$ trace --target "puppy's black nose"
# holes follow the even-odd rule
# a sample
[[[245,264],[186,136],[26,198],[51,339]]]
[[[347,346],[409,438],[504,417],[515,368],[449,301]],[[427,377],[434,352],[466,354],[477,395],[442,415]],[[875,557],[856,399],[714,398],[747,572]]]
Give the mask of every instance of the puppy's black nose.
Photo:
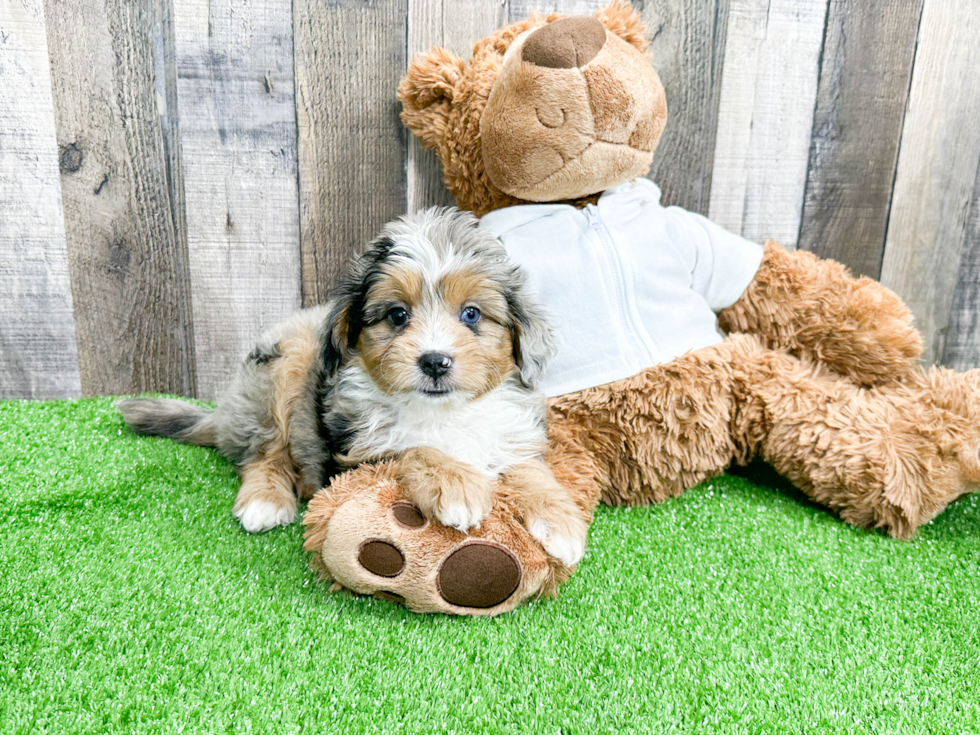
[[[452,365],[452,359],[448,354],[437,352],[429,352],[420,356],[418,362],[421,369],[425,374],[433,378],[438,378],[446,374],[450,369]]]

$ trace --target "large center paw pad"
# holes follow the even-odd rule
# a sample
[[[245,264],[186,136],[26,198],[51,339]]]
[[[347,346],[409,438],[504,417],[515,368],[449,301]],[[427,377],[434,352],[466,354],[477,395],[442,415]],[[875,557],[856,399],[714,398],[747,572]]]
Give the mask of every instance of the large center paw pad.
[[[437,576],[437,585],[442,598],[451,605],[472,608],[491,608],[504,603],[517,591],[521,580],[521,567],[516,558],[507,549],[488,542],[474,541],[453,551],[444,561]]]
[[[493,511],[477,531],[466,534],[427,518],[404,497],[394,479],[389,463],[373,467],[363,467],[336,478],[331,486],[318,493],[310,503],[303,522],[307,526],[305,548],[312,553],[311,563],[322,575],[355,592],[400,602],[416,612],[437,612],[467,615],[494,615],[511,610],[526,599],[551,591],[562,575],[519,522],[513,508],[504,501],[496,501]]]

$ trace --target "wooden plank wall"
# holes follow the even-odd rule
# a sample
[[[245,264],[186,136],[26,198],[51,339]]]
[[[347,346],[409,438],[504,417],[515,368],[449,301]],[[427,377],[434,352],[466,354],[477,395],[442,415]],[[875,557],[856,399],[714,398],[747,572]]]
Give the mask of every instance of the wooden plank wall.
[[[903,127],[922,0],[897,0],[885,4],[871,0],[830,0],[817,93],[799,246],[822,256],[846,262],[856,274],[879,277],[899,145]]]
[[[975,42],[980,29],[980,4],[973,0],[926,0],[923,8],[918,47],[897,170],[883,264],[880,279],[908,302],[925,339],[927,361],[941,360],[949,334],[951,309],[965,242],[980,155],[980,46]]]
[[[158,17],[155,5],[117,0],[45,0],[45,10],[67,240],[82,390],[88,394],[126,393],[136,385],[173,393],[195,393],[194,350],[192,330],[189,268],[179,188],[171,190],[169,172],[178,168],[175,145],[167,145],[156,98],[158,67],[172,62],[167,19]]]
[[[181,146],[199,395],[213,397],[223,388],[260,333],[300,307],[299,221],[291,0],[173,0]]]
[[[260,331],[298,307],[324,301],[348,260],[391,216],[450,201],[434,154],[422,150],[399,122],[395,88],[411,56],[439,44],[464,57],[483,35],[530,12],[592,13],[606,0],[126,0],[0,0],[0,397],[51,397],[159,391],[214,398]],[[879,278],[909,301],[926,336],[929,359],[962,369],[980,365],[980,49],[980,4],[963,0],[636,0],[652,36],[651,51],[667,92],[671,116],[651,171],[667,202],[703,212],[733,230],[758,240],[770,238],[843,261],[857,273]]]

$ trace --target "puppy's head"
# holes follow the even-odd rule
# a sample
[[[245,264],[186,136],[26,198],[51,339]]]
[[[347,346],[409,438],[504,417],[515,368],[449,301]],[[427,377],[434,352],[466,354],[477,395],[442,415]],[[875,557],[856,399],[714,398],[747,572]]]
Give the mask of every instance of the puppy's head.
[[[339,293],[327,325],[324,360],[330,372],[356,360],[382,392],[391,395],[416,395],[432,400],[451,398],[468,399],[487,393],[515,375],[527,389],[535,387],[555,349],[552,336],[539,307],[529,298],[524,275],[510,262],[498,240],[478,226],[477,218],[453,208],[434,208],[390,222],[355,265]]]

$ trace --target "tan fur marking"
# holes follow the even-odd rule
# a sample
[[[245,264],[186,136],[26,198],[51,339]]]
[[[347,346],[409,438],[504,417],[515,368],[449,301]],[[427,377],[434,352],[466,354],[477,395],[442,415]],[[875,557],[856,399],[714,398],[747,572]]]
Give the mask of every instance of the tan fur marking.
[[[422,274],[411,268],[388,265],[383,269],[384,275],[374,286],[368,294],[369,301],[375,303],[393,303],[398,302],[410,307],[418,305],[422,299],[425,280]]]
[[[489,279],[477,272],[471,271],[449,273],[440,280],[438,291],[446,307],[451,311],[461,311],[464,306],[472,304],[479,307],[484,317],[503,323],[508,318],[508,308],[505,298]]]
[[[400,331],[384,320],[366,327],[361,332],[357,346],[358,358],[371,376],[376,385],[385,393],[391,394],[412,389],[415,365],[419,355],[413,344],[413,336],[418,334],[420,310],[425,286],[424,276],[411,268],[392,266],[384,268],[384,274],[368,294],[364,310],[371,312],[392,303],[401,303],[410,313],[409,326]]]
[[[280,343],[281,356],[274,364],[273,371],[276,387],[272,410],[274,419],[281,435],[274,444],[275,451],[282,451],[277,445],[281,441],[285,450],[290,451],[290,429],[297,402],[303,399],[307,380],[315,360],[319,342],[315,333],[308,331],[293,338]],[[301,474],[296,477],[296,491],[300,499],[309,499],[319,488],[319,479],[307,478]],[[289,455],[295,469],[300,464]]]
[[[496,322],[485,320],[480,322],[480,334],[475,336],[467,327],[461,324],[453,328],[458,334],[454,359],[458,372],[456,376],[460,388],[470,391],[477,395],[482,395],[496,388],[517,371],[510,334],[508,330]]]
[[[256,501],[267,502],[279,508],[288,508],[295,514],[296,494],[293,490],[298,478],[297,464],[290,453],[290,423],[297,401],[304,397],[305,383],[315,357],[317,341],[315,334],[306,330],[304,333],[278,344],[281,356],[270,363],[274,389],[271,413],[277,430],[271,442],[263,448],[262,454],[242,469],[242,484],[237,496],[233,513]],[[296,490],[303,497],[311,497],[318,488],[304,485]]]
[[[242,481],[232,512],[237,515],[244,509],[255,502],[265,502],[277,508],[289,510],[291,514],[295,514],[297,503],[296,495],[293,490],[296,473],[295,468],[287,451],[279,450],[268,456],[262,455],[244,467],[241,472]]]

